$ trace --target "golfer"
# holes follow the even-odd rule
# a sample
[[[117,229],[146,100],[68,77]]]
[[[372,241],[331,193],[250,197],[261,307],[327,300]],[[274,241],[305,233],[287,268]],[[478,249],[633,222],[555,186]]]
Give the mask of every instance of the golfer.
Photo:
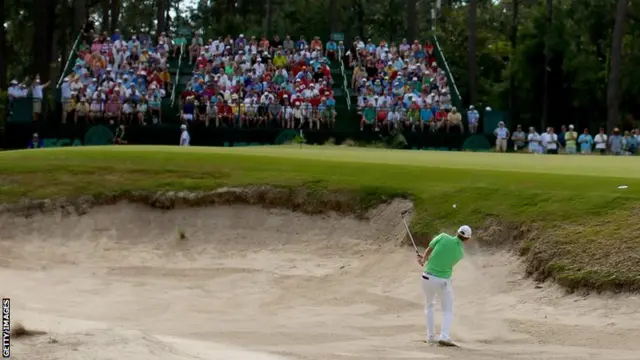
[[[463,243],[470,239],[472,232],[470,226],[464,225],[457,230],[457,235],[453,236],[443,233],[435,237],[422,255],[418,254],[418,263],[425,268],[422,277],[422,285],[426,300],[425,312],[427,327],[427,342],[435,343],[434,307],[436,294],[440,299],[442,309],[444,313],[440,336],[437,343],[444,346],[456,346],[452,341],[449,334],[453,319],[453,291],[451,278],[454,266],[462,259],[464,254]]]

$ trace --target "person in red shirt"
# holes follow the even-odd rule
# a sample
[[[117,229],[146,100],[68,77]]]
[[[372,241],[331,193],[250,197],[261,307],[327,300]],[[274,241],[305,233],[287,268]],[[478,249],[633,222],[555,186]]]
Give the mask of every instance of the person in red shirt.
[[[434,120],[431,127],[433,131],[437,131],[443,128],[446,122],[448,115],[446,111],[441,108],[436,112]]]
[[[260,42],[259,40],[259,47],[264,50],[268,50],[269,48],[269,40],[268,40],[266,35],[263,35],[261,38]]]
[[[234,127],[235,127],[235,121],[233,121],[233,116],[231,107],[225,99],[224,101],[220,102],[218,102],[218,108],[216,120],[216,127],[220,126],[219,125],[220,120],[227,125],[230,124]]]
[[[162,78],[157,70],[154,70],[152,74],[147,77],[148,83],[152,84],[153,83],[155,82],[159,87],[163,87],[163,82]]]
[[[323,48],[321,40],[316,36],[311,42],[310,47],[312,51],[315,50],[322,52],[322,48]]]
[[[389,107],[388,109],[388,105],[386,102],[381,104],[382,105],[378,107],[377,116],[377,120],[379,124],[378,127],[382,128],[383,126],[387,125],[387,118]]]

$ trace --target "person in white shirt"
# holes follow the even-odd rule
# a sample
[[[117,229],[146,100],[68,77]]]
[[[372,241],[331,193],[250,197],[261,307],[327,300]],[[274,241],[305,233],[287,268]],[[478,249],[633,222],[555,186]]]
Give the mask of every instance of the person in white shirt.
[[[190,146],[190,136],[187,130],[187,126],[183,124],[181,127],[180,146]]]
[[[62,84],[60,88],[61,90],[62,112],[61,123],[65,124],[69,113],[72,109],[73,104],[72,97],[72,92],[68,77],[65,77]]]
[[[42,112],[42,105],[43,95],[44,89],[49,86],[50,82],[48,82],[41,84],[39,76],[37,74],[34,83],[31,90],[33,99],[33,121],[37,121],[39,116]]]
[[[507,140],[509,137],[509,131],[505,126],[504,122],[500,121],[498,125],[498,128],[494,129],[494,133],[496,137],[496,152],[506,152],[507,148]]]
[[[540,135],[536,132],[534,127],[530,127],[529,129],[529,133],[527,136],[528,146],[530,154],[531,153],[537,154],[541,154],[543,149],[541,145],[541,139]]]
[[[600,128],[599,132],[594,138],[595,147],[596,151],[603,155],[605,154],[607,149],[608,137],[605,132],[605,128]]]
[[[397,123],[399,122],[401,118],[400,114],[394,106],[389,112],[387,115],[387,122],[388,130],[391,131],[391,129],[395,128]]]
[[[542,142],[542,146],[543,146],[547,154],[558,154],[558,138],[554,131],[553,127],[550,127],[547,129],[547,133],[543,134],[541,138]]]

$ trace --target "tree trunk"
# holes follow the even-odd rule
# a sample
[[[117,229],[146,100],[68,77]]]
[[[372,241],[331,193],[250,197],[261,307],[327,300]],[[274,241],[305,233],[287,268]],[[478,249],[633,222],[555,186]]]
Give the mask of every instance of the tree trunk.
[[[100,34],[106,31],[108,31],[110,24],[109,20],[110,18],[109,14],[110,8],[110,1],[108,0],[100,0],[101,4],[102,14],[102,21]]]
[[[7,89],[7,64],[6,53],[7,55],[6,48],[6,40],[5,27],[0,25],[0,53],[3,54],[0,58],[0,89]],[[6,11],[3,11],[0,15],[0,24],[5,24],[5,15]]]
[[[87,19],[87,15],[86,0],[73,0],[73,28],[71,33],[74,40]]]
[[[32,14],[34,27],[32,49],[32,67],[31,65],[32,76],[39,74],[42,82],[50,81],[50,65],[52,61],[54,34],[56,26],[55,22],[56,4],[57,0],[35,0],[33,5],[34,7]]]
[[[551,57],[550,39],[552,30],[553,8],[553,0],[546,0],[547,10],[547,21],[545,43],[545,53],[544,76],[544,84],[543,107],[543,111],[541,123],[541,132],[546,130],[547,125],[549,122],[548,115],[549,117],[550,97],[550,81],[549,77]]]
[[[272,17],[272,7],[271,0],[264,0],[264,8],[265,14],[263,22],[263,28],[262,32],[267,36],[270,36]]]
[[[338,31],[337,26],[337,15],[338,1],[340,0],[330,0],[328,8],[329,14],[328,13],[329,23],[329,33],[333,33]]]
[[[121,1],[119,0],[111,0],[111,10],[110,29],[110,34],[112,33],[118,28],[118,24],[121,7]]]
[[[406,0],[405,4],[406,6],[406,14],[407,30],[406,37],[409,42],[413,42],[417,37],[417,0]]]
[[[156,37],[158,37],[165,29],[165,19],[166,21],[165,15],[167,6],[167,0],[158,0],[157,5],[157,12]]]
[[[628,5],[628,0],[618,0],[617,5],[615,19],[615,24],[612,36],[612,41],[610,65],[610,71],[607,89],[607,128],[609,132],[619,123],[620,117],[619,111],[620,97],[619,91],[620,85],[621,59],[623,38],[624,34],[624,27],[627,15]]]
[[[468,45],[469,75],[469,105],[475,104],[477,100],[477,87],[476,83],[477,75],[476,45],[477,39],[477,26],[476,22],[477,12],[477,0],[470,0],[469,7],[469,19],[468,30],[469,34]]]
[[[519,4],[519,0],[512,0],[512,17],[510,33],[511,53],[509,61],[510,70],[509,73],[509,113],[512,119],[517,123],[519,122],[519,111],[517,105],[517,92],[515,88],[515,74],[513,70],[515,58],[517,51],[518,20]]]
[[[357,9],[358,29],[359,35],[363,42],[365,39],[365,26],[364,24],[365,14],[364,10],[365,6],[363,2],[365,1],[363,0],[358,0],[356,1],[357,5]]]

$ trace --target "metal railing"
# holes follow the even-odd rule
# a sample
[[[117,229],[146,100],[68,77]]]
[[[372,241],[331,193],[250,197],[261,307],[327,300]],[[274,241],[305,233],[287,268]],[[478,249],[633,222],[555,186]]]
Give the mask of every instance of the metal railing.
[[[63,80],[67,73],[68,68],[73,57],[74,52],[77,51],[77,47],[78,45],[83,32],[82,33],[82,28],[78,33],[78,34],[69,53],[65,66],[62,71],[58,82],[57,83],[56,87],[59,88]]]
[[[340,68],[343,80],[343,87],[345,92],[345,96],[347,105],[347,109],[350,110],[351,106],[351,100],[346,77],[346,73],[343,60],[343,54],[341,49],[339,47],[338,52],[339,59],[340,67]]]
[[[455,83],[453,76],[447,62],[444,54],[436,36],[434,34],[433,38],[434,44],[438,54],[436,56],[439,54],[443,66],[447,73],[447,80],[450,84],[452,86],[453,90],[454,103],[457,107],[462,108],[462,98]]]
[[[183,57],[183,53],[185,45],[184,43],[180,46],[180,50],[178,62],[178,67],[177,69],[174,83],[171,96],[171,107],[174,107],[175,103],[177,86],[179,82],[179,80],[181,65]]]

